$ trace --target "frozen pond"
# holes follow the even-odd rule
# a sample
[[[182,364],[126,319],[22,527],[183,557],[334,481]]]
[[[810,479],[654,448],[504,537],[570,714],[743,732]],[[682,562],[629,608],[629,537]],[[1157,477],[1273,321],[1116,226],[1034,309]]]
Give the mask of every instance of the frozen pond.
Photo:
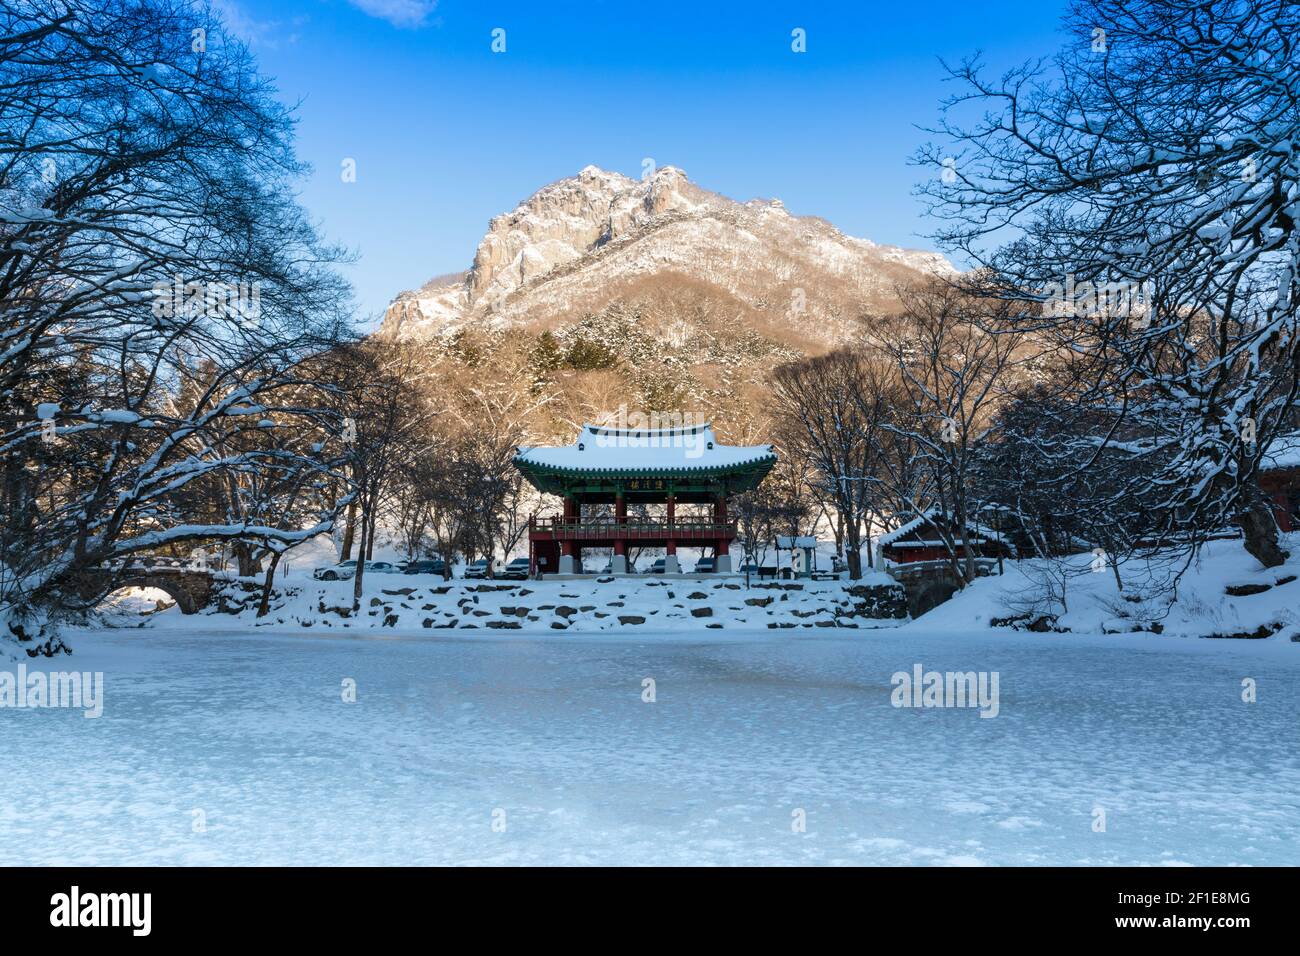
[[[974,635],[928,633],[918,624],[897,630],[578,635],[384,633],[372,635],[197,630],[213,622],[169,614],[152,629],[74,632],[75,655],[27,668],[104,671],[104,716],[86,720],[78,710],[0,710],[0,864],[419,864],[464,863],[755,864],[1292,864],[1300,862],[1300,647],[1289,643],[980,632]],[[898,709],[891,704],[891,674],[924,670],[999,672],[999,715],[986,720],[976,708]],[[1242,702],[1243,678],[1257,682],[1257,703]],[[342,687],[356,681],[356,703],[344,702]],[[654,680],[654,703],[643,701],[645,679]]]

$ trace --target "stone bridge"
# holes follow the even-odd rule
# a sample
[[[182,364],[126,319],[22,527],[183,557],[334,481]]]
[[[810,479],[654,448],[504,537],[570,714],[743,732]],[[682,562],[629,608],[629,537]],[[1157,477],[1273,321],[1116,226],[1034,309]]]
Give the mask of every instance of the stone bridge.
[[[97,600],[116,590],[128,587],[155,588],[163,591],[174,600],[183,614],[196,613],[209,605],[226,580],[209,569],[180,559],[152,558],[145,560],[129,561],[119,565],[88,570],[80,576],[77,591],[87,601]]]
[[[947,560],[913,562],[887,567],[887,573],[902,585],[906,591],[909,613],[914,619],[945,602],[958,590],[958,582]],[[997,565],[996,559],[978,558],[975,563],[977,575],[982,576],[992,573]]]

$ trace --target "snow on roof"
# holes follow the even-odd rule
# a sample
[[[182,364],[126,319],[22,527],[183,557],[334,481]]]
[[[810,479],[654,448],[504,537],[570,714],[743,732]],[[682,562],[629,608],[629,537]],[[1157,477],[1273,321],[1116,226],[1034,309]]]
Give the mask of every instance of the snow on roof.
[[[1300,468],[1300,431],[1280,436],[1273,442],[1269,449],[1262,457],[1260,464],[1262,470],[1275,470],[1295,468]]]
[[[877,547],[883,547],[893,543],[898,539],[920,528],[924,525],[931,524],[937,512],[936,508],[931,507],[918,516],[891,531],[881,535],[877,539]],[[1003,536],[993,529],[972,520],[967,520],[967,527],[981,536],[992,541],[1004,541]]]
[[[742,446],[721,445],[717,440],[710,424],[701,425],[657,429],[643,428],[637,429],[585,424],[574,445],[557,447],[540,446],[519,448],[515,458],[517,464],[568,472],[671,471],[716,471],[777,460],[772,445]]]

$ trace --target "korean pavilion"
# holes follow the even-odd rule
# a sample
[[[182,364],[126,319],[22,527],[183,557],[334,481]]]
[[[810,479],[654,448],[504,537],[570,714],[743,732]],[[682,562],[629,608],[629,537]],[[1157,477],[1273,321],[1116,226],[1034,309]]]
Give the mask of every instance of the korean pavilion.
[[[529,525],[530,573],[581,574],[583,549],[612,549],[611,571],[626,574],[628,548],[662,548],[666,553],[664,573],[679,573],[677,547],[699,548],[713,552],[715,573],[731,572],[729,549],[737,531],[727,512],[729,497],[756,487],[777,461],[772,445],[730,446],[719,444],[709,424],[657,429],[623,428],[586,424],[574,445],[559,447],[519,447],[513,461],[525,477],[537,490],[563,498],[563,513],[548,517],[531,516]],[[656,515],[629,517],[628,506],[653,505],[635,510]],[[678,514],[678,506],[689,506],[686,510],[692,514]]]

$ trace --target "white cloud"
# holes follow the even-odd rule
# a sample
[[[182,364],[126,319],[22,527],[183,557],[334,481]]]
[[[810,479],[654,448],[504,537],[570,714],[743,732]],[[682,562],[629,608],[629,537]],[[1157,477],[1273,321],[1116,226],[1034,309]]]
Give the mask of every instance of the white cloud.
[[[437,0],[347,0],[350,4],[368,15],[384,20],[399,28],[416,27],[422,26],[437,4]]]
[[[284,38],[284,26],[279,20],[261,20],[252,16],[233,0],[213,0],[212,5],[221,18],[229,32],[252,48],[260,47],[273,50],[279,47],[280,40]],[[288,42],[293,43],[298,38],[295,34],[288,37]]]

